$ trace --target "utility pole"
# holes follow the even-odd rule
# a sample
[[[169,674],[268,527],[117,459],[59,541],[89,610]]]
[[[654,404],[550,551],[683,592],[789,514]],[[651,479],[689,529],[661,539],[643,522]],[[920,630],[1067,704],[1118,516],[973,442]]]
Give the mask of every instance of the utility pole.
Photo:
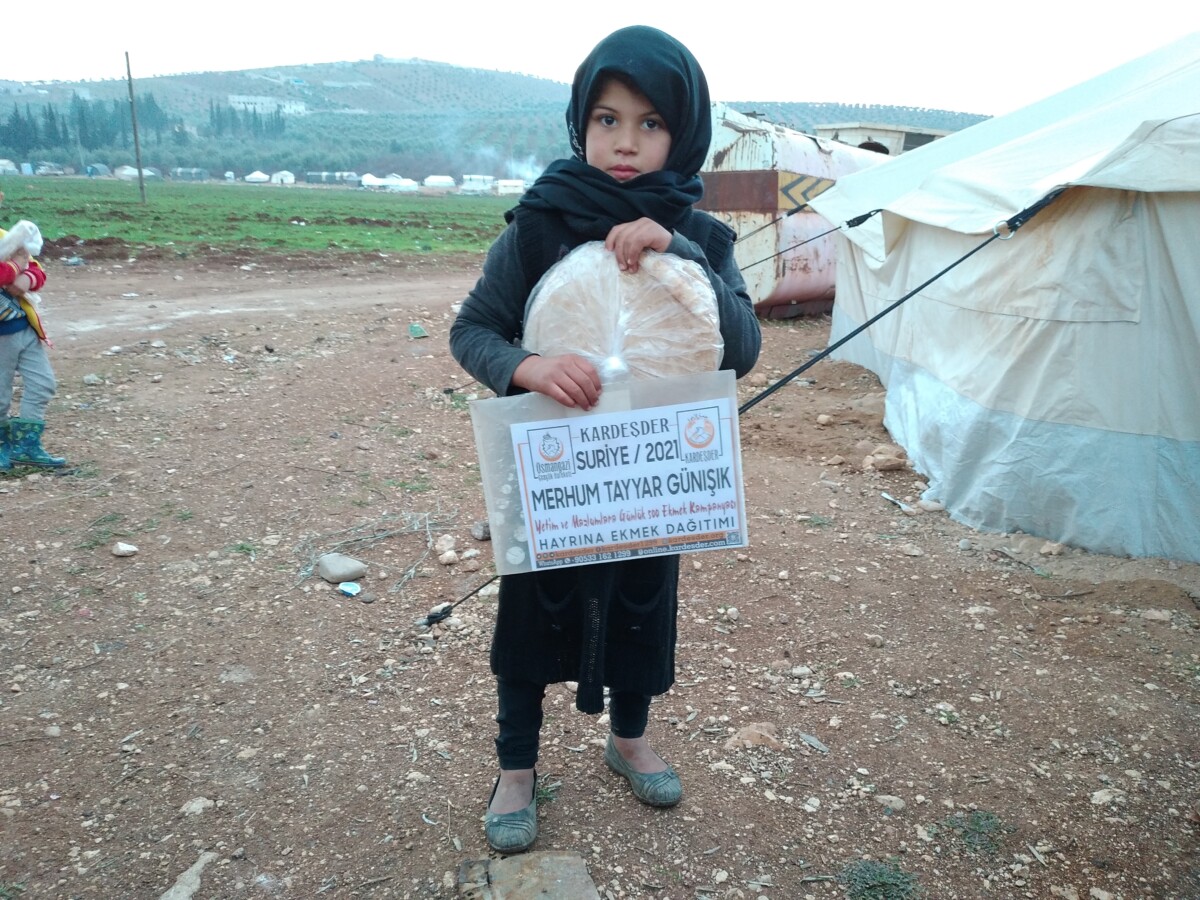
[[[146,195],[140,148],[139,135],[136,116],[136,104],[128,50],[125,53],[129,99],[133,134],[135,149],[135,161],[137,169],[140,194],[142,205],[146,204]]]

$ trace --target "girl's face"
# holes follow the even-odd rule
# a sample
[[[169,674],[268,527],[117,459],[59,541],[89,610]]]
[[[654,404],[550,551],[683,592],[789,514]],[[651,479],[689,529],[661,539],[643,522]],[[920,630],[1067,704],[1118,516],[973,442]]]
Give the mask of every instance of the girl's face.
[[[611,78],[606,81],[589,114],[585,139],[586,160],[588,164],[607,173],[618,181],[625,182],[643,174],[662,170],[669,155],[671,138],[663,119],[644,95],[616,79]]]

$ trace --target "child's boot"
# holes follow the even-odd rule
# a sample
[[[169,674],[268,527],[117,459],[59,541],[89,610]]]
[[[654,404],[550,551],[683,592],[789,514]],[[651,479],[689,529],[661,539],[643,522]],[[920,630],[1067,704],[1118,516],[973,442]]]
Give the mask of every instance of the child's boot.
[[[65,458],[52,456],[45,451],[41,444],[41,437],[45,426],[44,422],[14,417],[7,420],[9,454],[11,463],[57,468],[66,465]]]
[[[8,470],[12,467],[9,450],[9,427],[7,417],[0,417],[0,471]]]

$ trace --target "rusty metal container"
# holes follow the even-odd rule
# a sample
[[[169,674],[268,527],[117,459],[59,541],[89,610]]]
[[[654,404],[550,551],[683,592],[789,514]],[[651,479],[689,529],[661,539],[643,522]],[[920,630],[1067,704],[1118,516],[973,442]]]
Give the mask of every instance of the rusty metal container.
[[[807,206],[808,200],[832,186],[838,177],[887,161],[888,156],[804,134],[739,113],[724,104],[713,104],[713,143],[701,173],[706,193],[698,206],[730,225],[739,236],[734,253],[760,318],[780,318],[825,312],[832,308],[835,280],[835,247],[833,234],[804,243],[832,226]]]

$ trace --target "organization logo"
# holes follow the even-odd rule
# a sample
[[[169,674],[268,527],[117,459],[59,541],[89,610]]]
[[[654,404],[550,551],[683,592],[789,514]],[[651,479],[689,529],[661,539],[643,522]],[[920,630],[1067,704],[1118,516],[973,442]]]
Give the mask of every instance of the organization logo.
[[[712,421],[704,412],[693,414],[686,422],[683,432],[684,438],[689,447],[698,450],[707,448],[712,442],[716,435],[716,428]]]
[[[574,466],[571,455],[571,443],[569,427],[564,426],[532,430],[527,433],[530,461],[534,477],[540,480],[570,477],[574,472]]]
[[[553,463],[559,461],[565,451],[564,445],[558,437],[551,432],[547,432],[542,435],[538,448],[538,452],[543,462]]]
[[[678,415],[678,425],[682,443],[680,447],[682,460],[691,463],[710,461],[720,458],[723,454],[719,432],[720,411],[717,406],[698,409],[681,411]]]

